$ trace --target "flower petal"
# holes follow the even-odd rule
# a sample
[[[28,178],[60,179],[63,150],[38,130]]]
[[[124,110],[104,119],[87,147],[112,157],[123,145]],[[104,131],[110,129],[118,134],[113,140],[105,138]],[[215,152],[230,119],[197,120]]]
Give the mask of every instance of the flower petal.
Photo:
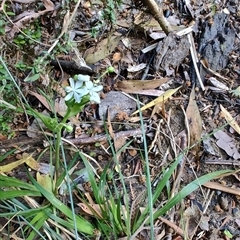
[[[90,81],[86,82],[85,83],[87,89],[92,89],[93,87],[93,83]]]
[[[68,87],[65,87],[65,91],[67,92],[71,92],[73,90],[70,86],[66,86]]]
[[[75,92],[74,93],[74,98],[77,103],[80,103],[82,98],[81,99],[81,95],[80,95]]]
[[[85,88],[79,88],[81,89],[76,89],[75,92],[80,95],[83,96],[87,95],[89,92],[89,90]]]
[[[73,90],[75,86],[75,84],[74,79],[73,78],[69,78],[70,86]]]
[[[73,92],[69,92],[65,97],[65,99],[64,97],[65,101],[69,101],[72,97],[73,96]]]
[[[78,74],[78,80],[81,81],[87,82],[90,81],[90,76],[86,75]]]
[[[75,84],[74,90],[75,89],[77,89],[82,87],[83,83],[83,81],[77,81]]]
[[[100,103],[100,98],[98,94],[99,93],[93,92],[92,93],[90,97],[90,101],[92,101],[96,103]]]

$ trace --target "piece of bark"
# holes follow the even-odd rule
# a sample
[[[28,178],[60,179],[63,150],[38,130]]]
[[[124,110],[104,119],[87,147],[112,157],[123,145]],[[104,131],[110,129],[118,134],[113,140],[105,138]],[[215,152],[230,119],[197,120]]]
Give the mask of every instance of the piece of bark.
[[[72,139],[66,139],[70,142],[76,145],[82,145],[99,142],[107,141],[107,135],[105,134],[103,135],[98,135],[91,137],[80,138]],[[122,131],[115,133],[114,134],[115,138],[121,138],[126,137],[126,138],[134,136],[142,135],[143,134],[142,129],[134,129],[132,130]]]
[[[70,74],[71,75],[77,74],[90,75],[90,76],[93,75],[94,72],[93,71],[90,67],[86,65],[87,66],[78,66],[75,61],[59,60],[52,60],[50,63],[50,65],[56,67],[54,68],[60,69],[60,65],[62,69],[62,70]]]

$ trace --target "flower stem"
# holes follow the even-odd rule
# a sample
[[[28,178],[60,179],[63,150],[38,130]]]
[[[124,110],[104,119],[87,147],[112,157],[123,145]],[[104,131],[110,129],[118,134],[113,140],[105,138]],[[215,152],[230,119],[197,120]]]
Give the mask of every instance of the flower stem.
[[[64,117],[60,124],[58,126],[57,131],[56,135],[57,134],[55,150],[55,167],[56,183],[60,175],[60,154],[61,138],[61,133],[64,125],[68,119],[69,116],[71,112],[71,110],[72,109],[68,108],[67,112]],[[57,191],[58,186],[56,186],[55,189],[55,193],[56,195]]]
[[[56,150],[55,157],[55,166],[56,180],[56,182],[59,177],[60,173],[59,168],[60,170],[60,152],[61,136],[61,130],[63,128],[60,128],[59,130],[58,128],[57,135],[56,143],[55,152]],[[56,186],[55,192],[57,191],[57,187],[59,186]]]

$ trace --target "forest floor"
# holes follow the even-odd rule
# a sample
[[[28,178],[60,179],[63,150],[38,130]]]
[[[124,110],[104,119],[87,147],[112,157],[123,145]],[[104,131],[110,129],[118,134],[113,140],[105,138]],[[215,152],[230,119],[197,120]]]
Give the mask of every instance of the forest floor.
[[[150,239],[150,229],[147,223],[139,232],[133,227],[135,223],[131,222],[131,231],[127,233],[113,219],[115,227],[102,216],[101,205],[94,194],[94,186],[90,176],[86,177],[85,165],[79,156],[79,151],[92,165],[98,185],[106,171],[111,175],[103,189],[109,188],[111,194],[103,196],[111,202],[112,197],[122,206],[126,205],[126,197],[132,209],[131,219],[140,217],[135,209],[144,208],[148,201],[138,196],[147,191],[148,168],[150,174],[151,190],[154,194],[156,185],[176,160],[181,156],[180,161],[166,183],[166,187],[152,206],[157,209],[169,202],[174,195],[189,184],[204,175],[223,170],[232,170],[227,174],[221,173],[215,180],[205,182],[168,211],[154,218],[154,239],[240,239],[240,148],[239,144],[240,126],[239,108],[240,102],[240,4],[239,0],[219,1],[162,1],[159,5],[174,32],[164,32],[152,15],[145,1],[115,1],[107,0],[99,1],[17,0],[7,1],[3,0],[0,7],[0,49],[1,53],[0,74],[0,175],[30,183],[31,176],[46,188],[36,174],[48,175],[43,168],[51,169],[55,165],[56,135],[41,121],[36,121],[36,114],[25,105],[45,116],[60,122],[68,111],[64,99],[70,76],[89,76],[95,87],[100,84],[103,89],[99,92],[100,100],[97,104],[92,101],[67,119],[67,124],[73,128],[71,134],[61,128],[62,147],[66,150],[59,155],[61,159],[66,158],[67,166],[71,180],[76,179],[75,184],[81,194],[77,194],[74,187],[71,200],[60,186],[54,196],[77,212],[98,230],[98,234],[83,236],[78,228],[79,239]],[[6,178],[0,178],[0,239],[50,239],[43,224],[38,229],[37,220],[31,215],[27,219],[42,235],[37,236],[25,227],[23,219],[19,220],[18,215],[11,216],[7,201],[19,200],[28,209],[34,208],[24,197],[24,192],[5,198],[4,193],[12,186],[6,185]],[[62,223],[72,234],[57,227],[56,236],[52,234],[52,239],[77,239],[75,231]],[[40,207],[48,206],[46,196],[42,193],[33,197]],[[40,165],[36,168],[28,164],[29,156]],[[114,230],[112,235],[104,227]],[[12,212],[21,210],[12,208]]]

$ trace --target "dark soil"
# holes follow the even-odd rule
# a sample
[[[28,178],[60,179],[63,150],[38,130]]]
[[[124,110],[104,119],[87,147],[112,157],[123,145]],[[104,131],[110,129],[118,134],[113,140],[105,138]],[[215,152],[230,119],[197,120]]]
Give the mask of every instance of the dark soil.
[[[191,5],[186,5],[184,1],[166,1],[162,6],[169,15],[168,20],[183,29],[189,26],[194,20],[193,34],[195,45],[199,60],[198,65],[205,90],[202,89],[196,76],[186,36],[181,37],[170,34],[157,40],[152,38],[152,33],[160,34],[158,25],[151,25],[153,19],[147,12],[143,12],[143,23],[136,24],[137,16],[143,7],[136,1],[124,2],[121,8],[116,9],[117,22],[111,25],[107,20],[100,26],[101,20],[98,11],[103,8],[103,4],[90,4],[86,1],[82,1],[74,19],[67,32],[67,36],[60,39],[58,48],[52,52],[50,57],[44,58],[44,72],[37,81],[29,83],[24,81],[31,73],[32,69],[19,69],[14,65],[20,61],[29,66],[37,66],[36,60],[42,58],[60,34],[66,9],[62,6],[58,8],[60,2],[53,1],[56,10],[47,12],[36,19],[41,33],[40,44],[33,42],[20,45],[14,41],[20,33],[11,25],[7,19],[6,33],[0,37],[1,54],[18,84],[33,108],[43,111],[47,108],[31,91],[35,92],[39,88],[59,103],[62,96],[60,91],[67,83],[70,74],[77,73],[89,75],[96,80],[111,64],[116,71],[105,76],[102,82],[104,88],[100,105],[90,104],[77,117],[73,122],[75,130],[74,134],[62,135],[85,153],[96,159],[101,168],[93,163],[97,170],[101,171],[112,158],[104,127],[103,118],[110,120],[115,137],[114,142],[116,150],[120,149],[127,140],[132,140],[130,146],[118,156],[126,181],[130,201],[133,194],[137,196],[146,188],[144,166],[142,158],[143,149],[142,132],[138,115],[130,115],[137,109],[135,101],[115,89],[117,81],[146,80],[157,79],[165,77],[169,78],[168,82],[153,90],[166,90],[184,86],[170,99],[153,111],[153,107],[143,111],[143,116],[149,152],[152,180],[156,180],[163,168],[167,168],[183,149],[189,146],[185,121],[186,117],[183,110],[187,108],[192,87],[195,86],[195,98],[202,122],[202,140],[198,148],[190,149],[184,161],[184,168],[178,167],[181,174],[179,189],[198,177],[217,170],[230,169],[239,169],[239,133],[227,124],[220,107],[221,104],[235,119],[239,125],[239,91],[233,94],[232,90],[236,90],[240,82],[240,1],[236,0],[211,2],[203,0],[199,2],[192,1]],[[182,206],[177,206],[166,218],[180,226],[182,217],[188,220],[184,230],[188,233],[189,239],[231,239],[240,239],[240,194],[232,194],[222,190],[202,187],[186,198]],[[44,134],[39,134],[29,137],[27,128],[32,125],[33,118],[27,119],[25,114],[17,114],[11,124],[11,129],[14,133],[14,137],[8,140],[6,135],[1,135],[0,151],[2,155],[13,149],[17,150],[1,162],[1,166],[16,160],[18,154],[29,153],[43,163],[49,163],[49,154],[48,150],[39,158],[40,154],[46,149],[43,144]],[[118,36],[119,40],[114,48],[97,62],[87,62],[87,67],[79,67],[76,63],[74,51],[67,46],[68,37],[74,42],[81,56],[88,59],[87,50],[96,47],[95,51],[101,54],[97,44],[113,35]],[[14,22],[19,22],[15,19],[27,10],[40,11],[43,6],[39,7],[37,3],[20,3],[14,1],[6,6],[15,13]],[[240,189],[239,173],[235,175],[218,179],[215,181],[229,188]],[[220,129],[228,135],[231,141],[220,144],[213,132]],[[28,180],[23,166],[12,171],[7,175]],[[150,94],[139,94],[140,102],[146,104],[157,97]],[[20,26],[22,30],[37,27],[32,20]],[[141,50],[156,42],[158,47],[144,54]],[[137,71],[129,71],[129,67],[134,67],[143,63],[147,64],[145,68]],[[226,90],[211,82],[211,77],[224,84]],[[66,142],[66,147],[69,159],[75,154]],[[148,231],[143,231],[138,239],[149,239]],[[184,239],[177,233],[172,233],[170,239]],[[90,35],[95,27],[99,27],[95,39]],[[160,224],[156,237],[164,228],[168,229],[165,224]],[[74,4],[70,2],[69,9],[73,12]],[[160,202],[166,200],[168,196],[161,196]],[[211,141],[207,142],[203,136],[208,136]],[[82,168],[84,163],[80,163],[78,169]],[[119,193],[123,188],[119,183]],[[110,164],[110,168],[114,169],[114,164]],[[132,97],[137,97],[133,92]]]

